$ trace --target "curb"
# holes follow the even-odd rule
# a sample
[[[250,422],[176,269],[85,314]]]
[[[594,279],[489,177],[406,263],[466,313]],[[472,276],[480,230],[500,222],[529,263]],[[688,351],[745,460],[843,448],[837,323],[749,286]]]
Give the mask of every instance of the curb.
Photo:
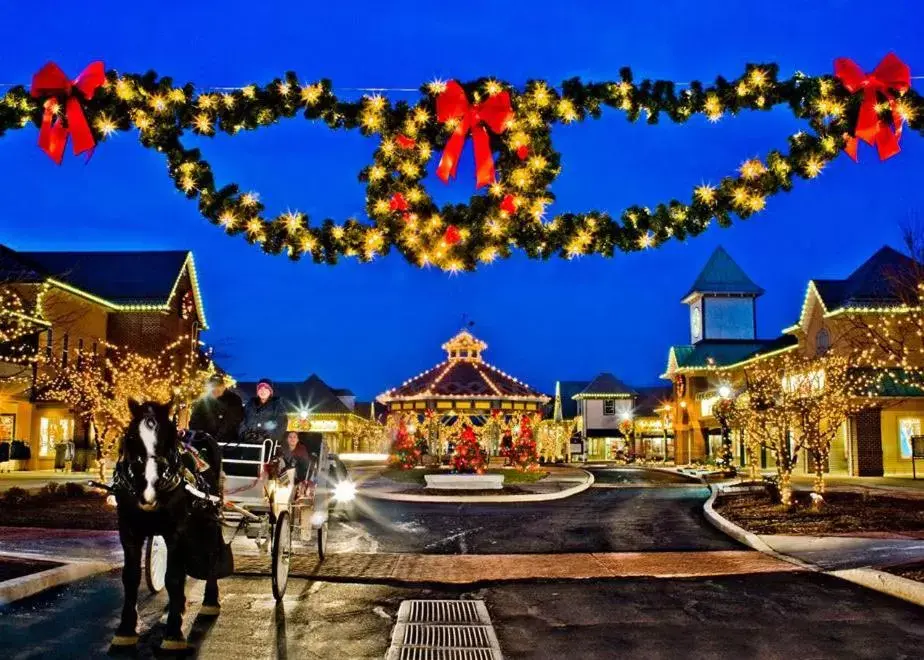
[[[112,563],[86,561],[80,562],[66,563],[60,566],[0,583],[0,606],[6,605],[16,601],[39,593],[45,590],[66,584],[111,570],[115,567]]]
[[[573,487],[552,493],[536,493],[517,495],[489,495],[485,496],[465,495],[454,496],[448,495],[422,495],[386,492],[373,490],[358,490],[356,495],[379,500],[407,502],[440,503],[511,503],[548,501],[562,499],[575,495],[591,487],[594,482],[594,477],[589,471],[581,469],[585,474],[584,481]]]
[[[704,515],[713,526],[734,539],[760,552],[801,567],[809,571],[833,576],[887,595],[895,597],[920,606],[924,606],[924,583],[915,581],[871,568],[860,568],[825,571],[820,567],[791,556],[778,553],[756,535],[736,525],[716,512],[713,505],[720,491],[710,485],[711,495],[703,507]]]
[[[870,568],[858,568],[829,571],[829,574],[853,583],[893,596],[920,606],[924,606],[924,583]]]

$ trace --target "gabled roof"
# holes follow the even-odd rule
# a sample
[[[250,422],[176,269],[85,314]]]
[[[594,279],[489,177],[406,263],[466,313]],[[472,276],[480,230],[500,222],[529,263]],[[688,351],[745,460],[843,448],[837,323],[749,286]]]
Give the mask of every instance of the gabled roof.
[[[797,346],[798,339],[791,335],[782,335],[774,340],[703,340],[694,345],[680,345],[671,347],[669,357],[668,372],[687,370],[721,368],[737,364],[758,357]]]
[[[354,413],[358,416],[367,419],[382,422],[387,412],[387,407],[375,401],[370,402],[356,402],[354,409]]]
[[[917,281],[924,273],[924,265],[888,246],[883,246],[846,278],[838,280],[824,279],[814,279],[809,282],[798,324],[787,332],[807,323],[813,294],[820,301],[825,315],[850,310],[862,310],[899,307],[906,305],[919,305],[916,290]]]
[[[94,299],[98,302],[118,310],[141,306],[166,306],[170,304],[183,274],[188,271],[197,310],[203,326],[207,325],[199,291],[194,261],[191,252],[182,250],[164,251],[98,251],[38,252],[16,251],[3,247],[0,251],[0,278],[18,282],[38,282],[51,281],[78,294]]]
[[[347,414],[353,412],[338,398],[327,384],[313,373],[307,380],[299,382],[274,382],[274,395],[283,400],[289,411],[293,413],[303,411],[313,414]],[[251,382],[237,382],[236,389],[239,393],[246,400],[255,396],[257,381]]]
[[[606,398],[618,397],[621,398],[630,398],[637,395],[637,392],[625,384],[610,373],[606,372],[602,372],[595,377],[582,391],[572,397],[575,400],[583,399]]]
[[[568,420],[577,416],[577,404],[573,397],[583,391],[590,383],[589,381],[558,381],[556,384],[556,404],[560,409],[553,409],[552,414],[555,419]]]
[[[720,245],[712,254],[690,289],[681,301],[686,303],[694,294],[735,294],[757,296],[763,295],[764,290],[753,282],[741,268]]]

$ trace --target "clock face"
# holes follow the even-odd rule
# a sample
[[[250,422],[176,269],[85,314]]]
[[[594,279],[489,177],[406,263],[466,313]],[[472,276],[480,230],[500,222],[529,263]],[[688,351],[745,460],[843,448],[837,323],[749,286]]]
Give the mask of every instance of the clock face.
[[[694,340],[701,338],[702,334],[702,317],[700,307],[693,307],[691,311],[691,334]]]

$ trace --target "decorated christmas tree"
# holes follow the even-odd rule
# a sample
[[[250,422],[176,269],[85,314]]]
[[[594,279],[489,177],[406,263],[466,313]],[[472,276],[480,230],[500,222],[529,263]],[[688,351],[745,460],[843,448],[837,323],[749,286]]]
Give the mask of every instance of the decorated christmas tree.
[[[465,424],[456,443],[452,459],[452,465],[455,472],[460,473],[472,473],[483,474],[486,466],[486,453],[480,445],[471,425]]]
[[[418,463],[419,451],[415,445],[414,439],[408,431],[406,421],[403,417],[398,422],[394,442],[393,440],[389,463],[392,467],[396,467],[402,469],[411,469]]]
[[[520,422],[518,436],[514,444],[511,454],[511,461],[519,470],[524,471],[535,469],[538,463],[537,448],[533,432],[531,418],[527,415],[523,415]]]

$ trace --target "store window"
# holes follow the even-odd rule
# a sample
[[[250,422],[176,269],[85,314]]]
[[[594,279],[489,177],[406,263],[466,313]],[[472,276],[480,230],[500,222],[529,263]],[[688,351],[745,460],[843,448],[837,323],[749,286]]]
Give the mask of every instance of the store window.
[[[16,423],[16,414],[0,414],[0,442],[5,441],[11,441],[15,439]]]
[[[41,417],[39,428],[39,456],[46,457],[54,456],[55,446],[60,443],[73,440],[74,427],[74,423],[73,419],[56,417]]]
[[[921,435],[921,420],[918,418],[902,418],[898,420],[899,434],[899,451],[902,459],[912,459],[912,436]]]
[[[606,416],[614,416],[616,413],[616,405],[615,400],[609,399],[603,400],[603,414]]]

